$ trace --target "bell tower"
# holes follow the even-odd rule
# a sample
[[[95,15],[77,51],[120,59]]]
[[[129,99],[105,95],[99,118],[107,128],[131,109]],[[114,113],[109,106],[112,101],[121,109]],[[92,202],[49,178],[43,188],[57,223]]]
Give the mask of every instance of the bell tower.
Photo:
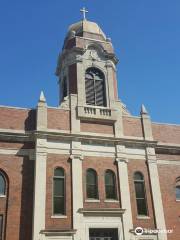
[[[110,38],[107,38],[106,36],[99,26],[99,25],[94,22],[88,21],[85,16],[87,12],[85,8],[81,10],[83,13],[83,19],[69,27],[64,43],[62,51],[59,56],[56,74],[59,79],[59,103],[61,108],[70,104],[70,96],[73,95],[77,97],[76,106],[78,118],[96,120],[116,121],[116,109],[118,98],[116,71],[116,65],[118,61],[114,52],[113,46]]]

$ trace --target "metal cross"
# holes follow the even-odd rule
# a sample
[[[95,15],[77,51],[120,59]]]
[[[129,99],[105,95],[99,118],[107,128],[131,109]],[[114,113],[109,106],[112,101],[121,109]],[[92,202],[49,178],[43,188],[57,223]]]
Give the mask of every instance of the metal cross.
[[[88,13],[88,9],[87,11],[85,7],[82,8],[84,9],[80,9],[80,13],[81,11],[83,15],[83,19],[86,20],[86,13]]]

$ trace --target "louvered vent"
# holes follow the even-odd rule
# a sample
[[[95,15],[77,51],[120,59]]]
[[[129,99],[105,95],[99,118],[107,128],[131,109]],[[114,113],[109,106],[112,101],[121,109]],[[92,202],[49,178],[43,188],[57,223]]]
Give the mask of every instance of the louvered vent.
[[[87,105],[106,106],[105,89],[105,79],[104,75],[99,69],[93,68],[88,68],[86,72],[85,82],[86,96],[86,103]]]

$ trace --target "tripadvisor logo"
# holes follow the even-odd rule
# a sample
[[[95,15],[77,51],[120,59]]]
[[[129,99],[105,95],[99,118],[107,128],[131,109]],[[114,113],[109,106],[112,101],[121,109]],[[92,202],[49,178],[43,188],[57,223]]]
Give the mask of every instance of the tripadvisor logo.
[[[139,227],[138,226],[135,230],[135,234],[138,235],[142,235],[144,231],[143,228]]]
[[[168,234],[173,233],[173,229],[168,229],[170,230],[165,229],[163,230],[157,229],[151,230],[153,229],[144,229],[141,227],[137,227],[134,232],[135,232],[136,235],[151,234]]]

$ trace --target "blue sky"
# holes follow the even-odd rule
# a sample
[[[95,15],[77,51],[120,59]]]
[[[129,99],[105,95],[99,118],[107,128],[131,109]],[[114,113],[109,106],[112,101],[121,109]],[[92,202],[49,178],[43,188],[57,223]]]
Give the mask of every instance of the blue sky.
[[[41,89],[44,90],[47,100],[49,106],[57,106],[58,102],[58,94],[57,79],[54,74],[58,55],[61,49],[66,32],[69,25],[81,19],[80,8],[85,6],[89,9],[88,19],[97,22],[109,38],[111,36],[119,62],[117,74],[118,76],[119,96],[126,105],[132,114],[139,115],[140,106],[143,102],[148,110],[153,121],[159,122],[180,123],[180,49],[180,0],[108,0],[40,0],[18,0],[14,1],[4,0],[0,0],[0,105],[5,105],[25,107],[36,107]]]

